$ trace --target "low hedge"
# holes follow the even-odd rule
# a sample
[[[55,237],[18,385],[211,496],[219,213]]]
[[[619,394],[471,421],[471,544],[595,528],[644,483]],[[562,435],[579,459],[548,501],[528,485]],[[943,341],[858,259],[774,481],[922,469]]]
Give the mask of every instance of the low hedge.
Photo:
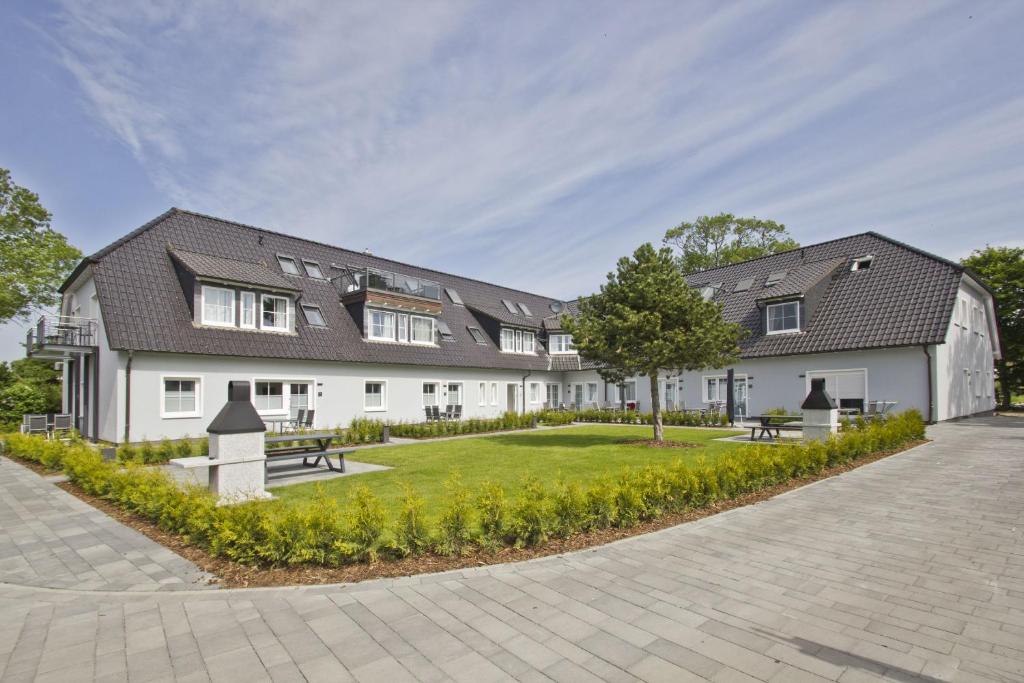
[[[144,441],[138,444],[124,444],[117,448],[116,454],[117,460],[123,464],[127,463],[146,464],[157,464],[169,462],[172,458],[179,458],[209,455],[209,445],[207,436],[196,440],[187,438],[176,441],[165,439],[158,442]]]
[[[628,424],[640,424],[649,425],[653,423],[653,413],[643,413],[635,411],[625,411],[605,409],[589,409],[574,413],[576,421],[581,422]],[[729,423],[727,414],[703,413],[696,411],[662,411],[662,418],[663,426],[706,426],[710,427],[727,426]]]
[[[635,467],[607,474],[588,487],[562,479],[549,484],[530,477],[512,492],[493,482],[469,491],[455,472],[448,481],[444,507],[436,517],[424,517],[424,500],[407,486],[394,519],[366,486],[358,486],[343,505],[318,490],[311,500],[299,503],[257,502],[218,507],[205,488],[179,486],[160,469],[104,462],[95,448],[81,442],[65,443],[17,434],[3,436],[6,452],[56,469],[61,467],[72,481],[88,493],[107,500],[216,555],[250,565],[277,566],[306,564],[327,566],[430,552],[457,554],[480,548],[540,545],[549,539],[609,527],[629,527],[663,514],[704,507],[720,501],[821,472],[826,467],[848,463],[872,453],[896,449],[925,436],[921,414],[911,411],[864,424],[855,424],[826,442],[746,446],[712,461]]]

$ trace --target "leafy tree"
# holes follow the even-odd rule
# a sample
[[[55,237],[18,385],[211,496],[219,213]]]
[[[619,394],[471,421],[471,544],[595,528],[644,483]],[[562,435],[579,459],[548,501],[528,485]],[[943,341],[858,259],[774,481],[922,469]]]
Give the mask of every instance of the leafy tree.
[[[1009,406],[1011,397],[1024,389],[1024,248],[986,246],[973,252],[970,256],[962,260],[962,264],[974,272],[994,291],[997,305],[1001,345],[1003,358],[995,363],[1003,405]]]
[[[738,342],[747,333],[740,325],[726,322],[721,318],[721,304],[702,299],[698,291],[687,284],[669,248],[656,249],[648,243],[638,248],[631,257],[622,257],[617,264],[617,272],[609,273],[606,282],[597,294],[579,299],[579,317],[563,316],[563,326],[571,335],[580,354],[603,364],[607,369],[598,370],[606,380],[617,383],[629,376],[641,375],[650,378],[654,434],[655,441],[664,439],[658,383],[659,370],[699,370],[711,367],[721,367],[734,363],[739,353]]]
[[[16,428],[24,413],[36,413],[59,412],[61,405],[61,373],[55,369],[52,363],[27,358],[17,360],[10,363],[0,362],[0,431]]]
[[[789,236],[784,225],[771,220],[738,217],[728,213],[722,213],[715,216],[700,216],[693,223],[685,222],[667,231],[663,239],[664,244],[674,248],[678,251],[678,263],[683,273],[687,274],[796,248],[800,245]]]
[[[34,307],[54,307],[60,300],[57,289],[82,256],[80,251],[68,243],[65,236],[49,228],[51,215],[40,203],[36,194],[13,183],[10,172],[0,167],[0,323],[19,317],[26,318]]]

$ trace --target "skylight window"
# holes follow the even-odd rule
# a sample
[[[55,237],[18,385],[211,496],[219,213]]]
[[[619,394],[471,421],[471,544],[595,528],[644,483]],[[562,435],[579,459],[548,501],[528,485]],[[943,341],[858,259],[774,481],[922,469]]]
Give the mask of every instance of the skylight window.
[[[778,283],[782,281],[786,278],[789,271],[783,270],[770,273],[765,282],[765,286],[771,286]]]
[[[486,340],[482,332],[478,327],[472,326],[467,326],[467,329],[477,344],[486,345]]]
[[[303,260],[302,262],[308,276],[312,278],[321,279],[325,279],[321,268],[318,262],[306,260]]]
[[[441,320],[437,320],[436,325],[442,339],[446,341],[454,341],[455,338],[449,327],[445,321]]]
[[[854,259],[851,265],[851,271],[855,271],[866,270],[870,268],[873,262],[874,257],[870,255],[863,257]]]
[[[754,282],[754,278],[746,278],[739,281],[736,285],[733,291],[735,293],[747,291],[750,289]]]
[[[292,256],[278,255],[277,258],[284,273],[292,275],[301,275],[295,259]]]
[[[517,304],[520,310],[525,316],[532,317],[532,314],[529,308],[523,303],[517,301]]]
[[[463,301],[457,291],[451,288],[445,288],[445,291],[449,298],[452,302],[459,305],[463,305]]]
[[[322,327],[326,327],[326,322],[320,307],[312,304],[303,304],[301,307],[308,324],[312,326]]]
[[[515,315],[519,315],[519,310],[514,306],[512,302],[506,299],[502,299],[502,303],[508,311],[510,313]]]

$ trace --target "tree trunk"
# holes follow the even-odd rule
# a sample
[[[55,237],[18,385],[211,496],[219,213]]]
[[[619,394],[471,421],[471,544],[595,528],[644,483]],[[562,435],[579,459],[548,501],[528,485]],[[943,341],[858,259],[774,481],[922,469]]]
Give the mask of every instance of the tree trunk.
[[[996,363],[1000,380],[1000,392],[1002,395],[1002,400],[1001,407],[1009,408],[1012,401],[1012,388],[1009,383],[1007,364],[1005,359],[1001,359]]]
[[[658,373],[654,372],[649,376],[650,380],[652,407],[652,421],[654,432],[654,440],[658,442],[664,441],[664,434],[660,401],[658,377]]]

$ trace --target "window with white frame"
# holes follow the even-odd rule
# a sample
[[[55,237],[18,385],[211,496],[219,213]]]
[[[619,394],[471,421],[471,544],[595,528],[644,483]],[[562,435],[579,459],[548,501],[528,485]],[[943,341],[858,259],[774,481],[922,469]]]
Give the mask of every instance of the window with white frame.
[[[235,326],[235,294],[234,290],[207,285],[203,285],[201,294],[202,302],[202,324],[217,326]]]
[[[480,382],[478,386],[478,406],[485,406],[487,402],[487,393],[486,382]]]
[[[501,350],[504,352],[515,352],[515,330],[510,328],[501,328]]]
[[[397,332],[398,341],[403,343],[408,342],[409,336],[409,318],[408,314],[397,314],[397,323],[398,327]]]
[[[863,412],[867,404],[867,369],[842,369],[840,370],[818,370],[805,372],[805,391],[809,394],[812,379],[825,379],[825,391],[836,400],[840,409],[855,409]]]
[[[463,387],[462,383],[447,383],[447,405],[463,405]]]
[[[575,347],[572,341],[572,336],[567,334],[552,334],[549,339],[549,353],[556,354],[561,354],[576,353]]]
[[[491,397],[490,401],[492,406],[496,406],[498,403],[498,382],[491,382]]]
[[[774,334],[799,331],[800,327],[799,316],[799,302],[793,301],[775,304],[769,304],[766,308],[768,326],[767,330],[768,334]]]
[[[589,403],[596,403],[598,395],[598,383],[594,382],[586,383],[586,401]]]
[[[424,382],[422,386],[422,402],[424,407],[434,406],[439,405],[439,384],[432,382]]]
[[[387,409],[387,382],[383,380],[369,380],[364,382],[364,409],[367,411],[383,411]]]
[[[410,316],[411,330],[410,340],[412,343],[425,344],[430,344],[434,343],[434,321],[432,318],[419,316]]]
[[[977,398],[981,398],[982,394],[981,370],[977,368],[974,372],[975,396]]]
[[[262,312],[261,325],[262,329],[281,331],[289,331],[288,311],[289,303],[287,297],[264,294],[261,297],[261,306]]]
[[[962,330],[966,332],[969,328],[968,307],[968,303],[966,298],[960,297],[960,322]]]
[[[540,388],[541,384],[538,382],[531,382],[529,385],[529,399],[530,403],[541,403],[541,395]]]
[[[250,329],[256,328],[256,296],[254,292],[244,291],[240,293],[240,327]]]
[[[535,353],[535,335],[533,332],[525,331],[522,334],[522,353]]]
[[[510,328],[502,328],[501,333],[501,348],[502,352],[531,354],[535,353],[536,342],[535,332]]]
[[[546,402],[550,407],[555,408],[559,406],[561,401],[560,384],[554,384],[550,383],[546,385]]]
[[[200,417],[202,413],[200,391],[201,379],[197,377],[164,377],[162,385],[161,417],[170,418]]]
[[[371,339],[394,341],[395,337],[395,314],[391,312],[371,309],[369,312],[370,320],[369,335]]]
[[[626,381],[623,386],[624,400],[628,402],[636,402],[636,381]]]
[[[289,414],[292,419],[296,419],[300,410],[305,411],[310,408],[310,384],[301,382],[290,383],[288,400],[289,402]]]
[[[258,412],[282,412],[285,410],[284,387],[284,382],[280,381],[255,381],[255,387],[254,406]]]

